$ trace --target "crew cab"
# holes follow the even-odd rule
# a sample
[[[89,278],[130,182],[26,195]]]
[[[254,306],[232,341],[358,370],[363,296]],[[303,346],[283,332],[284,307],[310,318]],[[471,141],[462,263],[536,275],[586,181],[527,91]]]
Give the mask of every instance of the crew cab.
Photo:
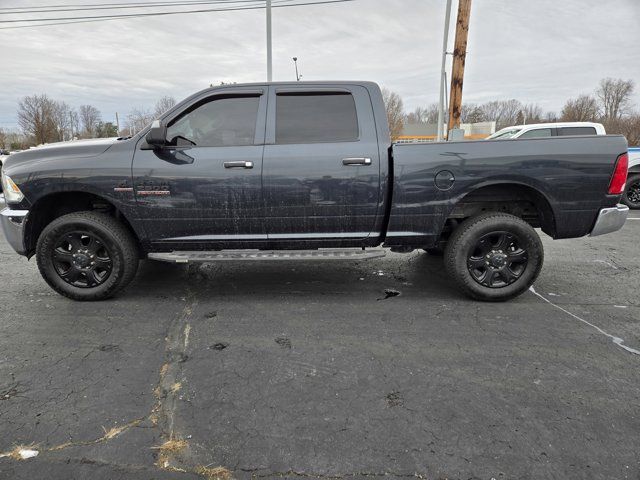
[[[204,90],[187,98],[132,138],[75,142],[21,152],[7,158],[2,179],[8,206],[0,215],[7,240],[20,255],[35,256],[43,278],[56,292],[78,301],[109,298],[133,279],[140,258],[186,263],[224,260],[323,259],[361,259],[418,249],[444,250],[444,267],[462,291],[474,299],[494,301],[510,299],[526,290],[541,272],[544,251],[536,227],[556,239],[600,235],[621,229],[629,207],[618,205],[627,175],[627,143],[623,136],[570,136],[517,140],[392,144],[380,88],[372,82],[296,82],[225,85]]]

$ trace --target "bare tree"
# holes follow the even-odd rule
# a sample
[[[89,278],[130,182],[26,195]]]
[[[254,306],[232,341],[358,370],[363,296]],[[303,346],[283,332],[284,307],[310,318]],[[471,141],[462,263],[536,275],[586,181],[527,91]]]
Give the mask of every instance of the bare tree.
[[[134,134],[138,132],[143,129],[152,122],[155,118],[154,114],[149,110],[142,107],[140,108],[134,108],[127,116],[126,128],[129,132],[128,133]]]
[[[99,110],[94,106],[90,105],[81,105],[79,108],[79,114],[82,131],[82,136],[86,138],[91,138],[96,136],[96,127],[99,122],[101,122],[101,114]]]
[[[37,95],[27,96],[20,100],[18,110],[18,123],[25,135],[33,137],[36,144],[58,141],[58,132],[55,118],[57,106],[55,101],[51,99],[45,94]]]
[[[463,104],[461,110],[461,115],[460,117],[461,123],[476,123],[484,121],[484,114],[482,110],[478,105],[473,103]]]
[[[632,97],[634,89],[634,84],[633,80],[626,80],[609,78],[601,79],[598,89],[596,91],[596,95],[599,101],[604,119],[617,119],[623,114],[627,112],[630,107]]]
[[[168,96],[164,96],[156,102],[154,110],[154,118],[158,118],[176,104],[176,100],[172,97]]]
[[[536,104],[525,104],[522,108],[521,112],[523,117],[523,123],[531,124],[532,123],[539,123],[543,121],[543,108]]]
[[[625,136],[629,145],[632,146],[640,145],[640,113],[634,113],[613,119],[604,119],[603,123],[608,134],[621,134]]]
[[[425,107],[418,107],[412,112],[406,115],[405,119],[406,123],[411,124],[432,124],[437,123],[438,111],[438,103],[433,103]]]
[[[56,141],[62,141],[72,139],[72,110],[69,105],[62,101],[54,102],[53,118],[56,134]]]
[[[404,123],[403,101],[399,95],[384,87],[382,90],[383,99],[385,106],[390,130],[392,138],[396,138],[401,135],[403,129]]]
[[[596,121],[599,115],[599,110],[596,98],[590,95],[581,95],[576,98],[568,100],[563,107],[561,114],[561,121],[571,122],[578,121]]]
[[[492,101],[483,104],[479,107],[483,114],[484,121],[496,121],[496,127],[498,130],[507,126],[518,124],[518,115],[522,115],[523,106],[521,102],[515,99],[509,99],[511,100]]]

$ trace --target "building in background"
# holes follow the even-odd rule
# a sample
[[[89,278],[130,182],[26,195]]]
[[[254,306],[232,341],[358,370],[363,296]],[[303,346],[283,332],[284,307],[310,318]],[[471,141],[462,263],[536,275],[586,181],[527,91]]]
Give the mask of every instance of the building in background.
[[[399,143],[424,142],[435,141],[437,137],[437,124],[413,123],[409,123],[404,125],[402,132],[395,140]],[[465,140],[477,140],[485,138],[496,132],[496,121],[489,122],[467,123],[463,123],[459,126],[464,132],[464,136]]]

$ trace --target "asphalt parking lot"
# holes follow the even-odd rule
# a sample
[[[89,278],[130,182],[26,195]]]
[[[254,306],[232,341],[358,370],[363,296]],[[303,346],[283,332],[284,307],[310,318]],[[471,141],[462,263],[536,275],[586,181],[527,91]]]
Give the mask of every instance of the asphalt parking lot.
[[[545,236],[546,264],[533,292],[504,304],[477,303],[461,297],[444,275],[441,260],[423,253],[398,254],[359,263],[256,263],[184,266],[144,262],[131,288],[113,300],[99,303],[75,303],[53,293],[40,278],[34,261],[19,257],[0,239],[0,479],[44,478],[147,479],[310,477],[348,478],[397,476],[435,479],[640,478],[640,255],[640,213],[634,213],[622,231],[603,237],[553,242]]]

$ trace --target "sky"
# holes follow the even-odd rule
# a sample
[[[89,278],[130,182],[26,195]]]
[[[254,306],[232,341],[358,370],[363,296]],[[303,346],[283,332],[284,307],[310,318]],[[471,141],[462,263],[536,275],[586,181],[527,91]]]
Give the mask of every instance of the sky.
[[[255,10],[175,15],[37,28],[0,29],[0,129],[17,128],[17,104],[23,96],[42,93],[75,107],[84,104],[96,105],[106,121],[114,121],[117,111],[122,119],[133,108],[152,108],[157,99],[166,95],[181,99],[200,89],[223,82],[257,82],[266,80],[265,10]],[[585,93],[592,93],[602,77],[630,79],[636,81],[635,104],[640,111],[640,0],[473,0],[464,80],[463,103],[515,98],[525,103],[538,103],[546,110],[560,111],[566,99]],[[297,57],[302,80],[372,80],[402,95],[406,112],[437,101],[446,0],[356,0],[343,3],[273,9],[273,57],[274,81],[296,80],[292,57]],[[7,15],[2,8],[50,5],[104,3],[108,0],[0,0],[0,20],[33,18],[35,14]],[[176,8],[160,7],[143,9],[147,12],[213,7],[200,5]],[[449,45],[452,50],[457,2],[454,0]],[[114,11],[97,11],[90,15],[103,15]],[[14,23],[0,23],[0,27],[18,25]],[[63,16],[49,13],[38,16]],[[109,0],[118,4],[127,0]]]

